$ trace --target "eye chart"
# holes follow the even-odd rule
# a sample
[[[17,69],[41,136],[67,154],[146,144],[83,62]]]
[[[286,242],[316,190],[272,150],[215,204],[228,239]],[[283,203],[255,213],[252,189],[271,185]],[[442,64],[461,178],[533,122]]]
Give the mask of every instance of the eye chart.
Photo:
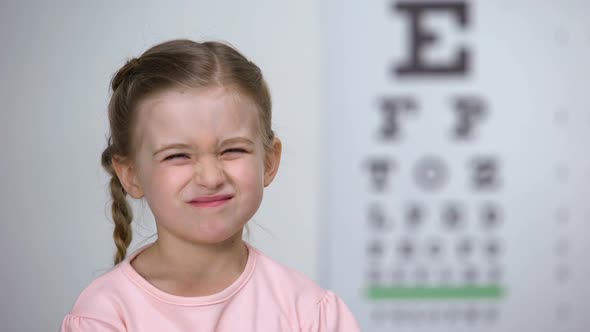
[[[324,90],[324,187],[323,272],[325,285],[341,295],[358,318],[363,331],[417,331],[582,332],[590,329],[590,150],[590,1],[511,0],[481,1],[328,1],[323,2],[321,13]]]

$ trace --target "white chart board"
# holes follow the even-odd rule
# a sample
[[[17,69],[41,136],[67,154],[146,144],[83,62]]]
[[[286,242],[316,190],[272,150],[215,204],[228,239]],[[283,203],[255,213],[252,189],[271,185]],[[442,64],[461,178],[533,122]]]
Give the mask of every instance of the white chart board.
[[[590,153],[590,1],[508,0],[482,1],[344,1],[326,0],[321,7],[323,97],[325,213],[323,272],[326,285],[342,296],[358,318],[364,331],[476,332],[481,331],[521,332],[590,331]]]

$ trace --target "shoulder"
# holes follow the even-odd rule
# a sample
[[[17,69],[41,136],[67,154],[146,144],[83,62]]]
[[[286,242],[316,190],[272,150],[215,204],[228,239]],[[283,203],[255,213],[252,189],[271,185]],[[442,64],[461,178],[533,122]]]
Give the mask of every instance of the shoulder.
[[[270,292],[273,298],[287,313],[291,317],[297,320],[299,326],[307,330],[328,331],[358,331],[358,325],[348,308],[338,295],[329,290],[324,289],[315,282],[303,274],[276,261],[258,250],[254,249],[257,259],[255,276],[256,282],[264,286],[265,292]],[[322,329],[326,327],[338,327],[334,329]]]
[[[123,309],[123,303],[122,298],[125,292],[122,289],[128,281],[121,270],[120,264],[91,282],[79,295],[66,319],[66,320],[81,319],[92,321],[101,322],[105,324],[115,325],[121,321],[121,313]]]
[[[256,256],[256,267],[255,275],[257,279],[262,279],[267,284],[279,288],[282,293],[301,298],[301,297],[313,299],[313,301],[319,302],[326,292],[326,290],[322,289],[318,284],[304,274],[278,262],[265,254],[256,248],[252,248]]]

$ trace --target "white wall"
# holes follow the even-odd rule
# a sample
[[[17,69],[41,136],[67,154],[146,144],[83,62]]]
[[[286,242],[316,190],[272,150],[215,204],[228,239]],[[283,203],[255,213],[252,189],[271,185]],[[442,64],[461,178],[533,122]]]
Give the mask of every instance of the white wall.
[[[268,190],[262,207],[251,226],[251,242],[280,261],[318,279],[316,239],[320,221],[318,217],[318,167],[319,141],[317,12],[313,1],[189,1],[145,1],[98,1],[82,4],[76,1],[51,1],[3,2],[0,6],[0,103],[1,186],[0,191],[0,263],[1,322],[3,331],[55,331],[78,294],[93,278],[110,267],[114,247],[111,237],[112,226],[107,216],[107,178],[99,163],[107,132],[106,106],[110,76],[130,57],[138,55],[152,44],[174,38],[227,40],[256,62],[266,75],[274,100],[274,125],[284,144],[284,155],[278,178]],[[142,227],[139,233],[149,236],[152,223],[150,213],[142,213],[140,203],[136,214]]]

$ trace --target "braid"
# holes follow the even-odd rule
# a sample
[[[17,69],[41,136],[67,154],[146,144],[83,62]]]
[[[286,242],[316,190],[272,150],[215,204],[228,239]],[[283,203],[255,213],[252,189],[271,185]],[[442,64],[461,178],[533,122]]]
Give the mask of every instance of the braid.
[[[125,258],[127,250],[132,240],[132,232],[131,225],[133,214],[128,202],[125,198],[126,194],[117,176],[112,176],[110,183],[110,189],[113,200],[112,205],[112,214],[115,227],[113,234],[114,241],[117,248],[114,263],[115,265],[119,263]]]
[[[116,265],[125,259],[127,250],[132,240],[132,233],[131,224],[133,217],[133,212],[126,198],[127,193],[125,191],[112,166],[112,161],[111,144],[103,152],[101,159],[102,166],[106,169],[111,176],[110,185],[109,184],[112,201],[112,205],[111,209],[113,220],[115,227],[113,233],[113,237],[117,250],[115,254],[114,263]]]

